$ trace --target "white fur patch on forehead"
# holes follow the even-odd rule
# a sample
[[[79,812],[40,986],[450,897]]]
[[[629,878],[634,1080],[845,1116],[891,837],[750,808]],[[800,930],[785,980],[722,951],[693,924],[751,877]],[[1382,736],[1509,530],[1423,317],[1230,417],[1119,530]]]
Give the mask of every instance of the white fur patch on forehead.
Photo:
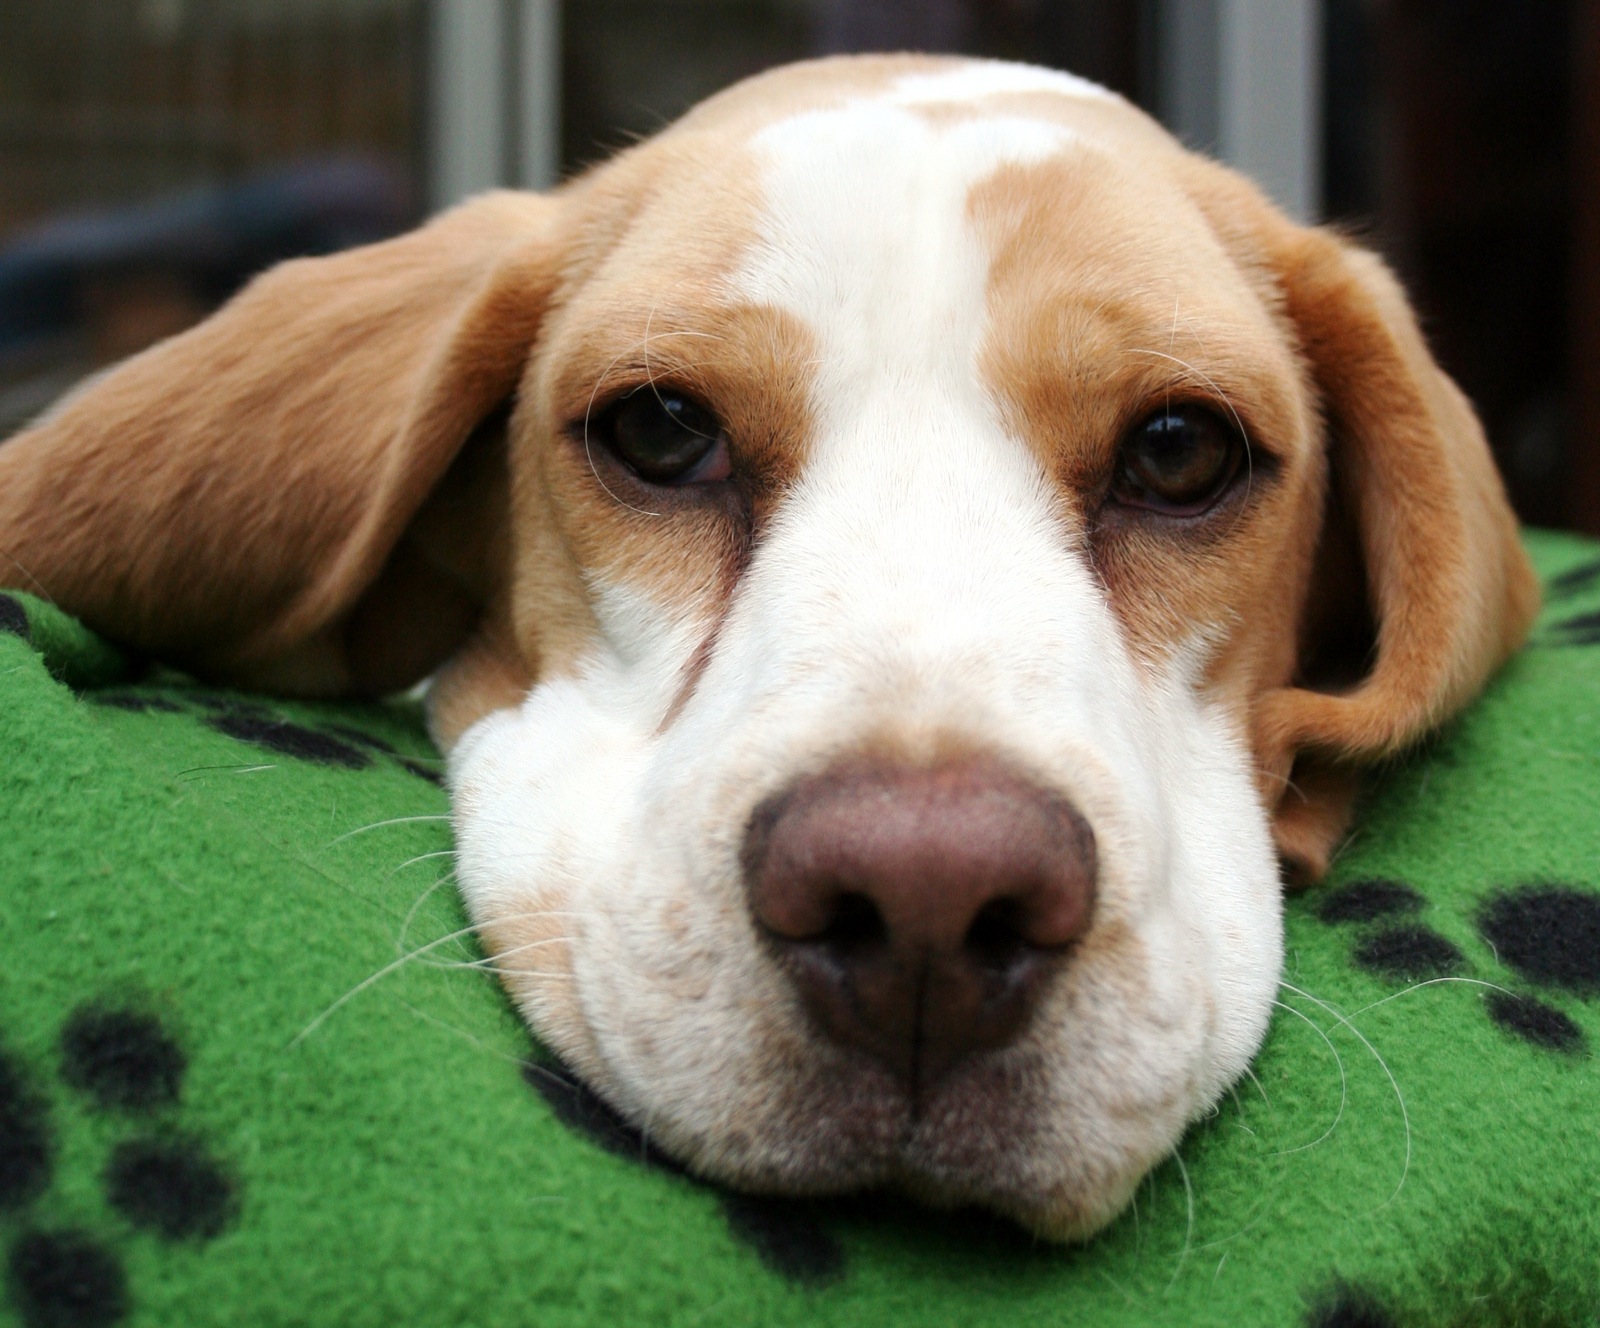
[[[907,74],[896,80],[883,99],[895,105],[910,106],[977,100],[987,97],[1008,94],[1051,93],[1073,97],[1116,101],[1117,95],[1098,84],[1069,73],[1032,66],[998,61],[971,61],[958,67],[934,73]]]
[[[945,123],[877,100],[860,100],[839,108],[804,112],[769,125],[753,141],[763,161],[761,238],[729,283],[735,298],[776,306],[800,317],[823,342],[825,377],[854,379],[863,372],[879,377],[909,356],[967,376],[982,328],[989,255],[967,214],[971,188],[1007,165],[1040,162],[1080,139],[1065,126],[1019,116],[991,115]]]

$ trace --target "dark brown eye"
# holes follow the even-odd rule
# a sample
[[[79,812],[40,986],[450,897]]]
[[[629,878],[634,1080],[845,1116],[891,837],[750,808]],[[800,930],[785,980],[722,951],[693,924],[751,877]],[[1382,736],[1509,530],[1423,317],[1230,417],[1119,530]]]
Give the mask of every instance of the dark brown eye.
[[[1204,513],[1217,501],[1237,474],[1245,454],[1245,442],[1239,431],[1205,408],[1185,405],[1165,408],[1146,418],[1126,436],[1119,453],[1111,495],[1117,503],[1177,516],[1194,516]]]
[[[635,474],[654,485],[677,485],[710,482],[728,477],[729,464],[725,432],[715,414],[686,395],[646,385],[621,398],[589,421],[588,438],[605,446]]]

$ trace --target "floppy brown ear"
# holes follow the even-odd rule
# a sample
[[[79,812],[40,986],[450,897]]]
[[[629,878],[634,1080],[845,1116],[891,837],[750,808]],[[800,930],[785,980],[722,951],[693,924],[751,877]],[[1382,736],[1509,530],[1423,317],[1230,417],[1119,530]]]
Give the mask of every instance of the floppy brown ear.
[[[494,512],[461,519],[464,502],[503,503],[503,461],[487,437],[436,492],[470,436],[513,393],[535,337],[554,266],[548,238],[556,203],[540,196],[499,193],[477,199],[400,238],[329,257],[288,262],[262,276],[208,321],[131,359],[0,447],[0,582],[45,594],[109,637],[212,678],[306,694],[380,693],[408,685],[436,665],[469,631],[483,593],[483,551],[455,547],[460,532],[493,526]]]
[[[1256,713],[1256,743],[1280,853],[1302,877],[1319,878],[1347,825],[1360,767],[1393,755],[1463,707],[1524,638],[1538,607],[1538,586],[1481,427],[1468,401],[1432,359],[1399,284],[1379,259],[1330,233],[1275,223],[1267,240],[1269,260],[1323,406],[1329,465],[1327,517],[1301,628],[1301,674],[1292,685],[1267,691]]]

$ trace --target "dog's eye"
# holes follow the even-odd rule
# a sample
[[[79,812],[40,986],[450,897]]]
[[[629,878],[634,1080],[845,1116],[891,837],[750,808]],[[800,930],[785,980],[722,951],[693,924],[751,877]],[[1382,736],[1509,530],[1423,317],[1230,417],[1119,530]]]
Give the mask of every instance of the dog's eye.
[[[675,485],[710,482],[727,478],[730,471],[725,432],[718,418],[709,410],[684,394],[647,385],[628,394],[600,413],[590,426],[591,437],[599,438],[636,475],[652,484]]]
[[[1122,443],[1111,494],[1118,503],[1176,516],[1196,516],[1208,510],[1228,487],[1238,471],[1246,450],[1243,436],[1210,411],[1196,406],[1175,406],[1157,411],[1137,425]]]

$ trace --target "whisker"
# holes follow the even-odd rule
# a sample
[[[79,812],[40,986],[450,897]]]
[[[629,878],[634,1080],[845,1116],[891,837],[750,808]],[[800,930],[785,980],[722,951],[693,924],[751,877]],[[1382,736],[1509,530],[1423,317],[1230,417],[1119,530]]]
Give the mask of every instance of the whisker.
[[[727,340],[722,335],[707,332],[678,329],[669,329],[665,331],[652,333],[646,339],[659,340],[669,337],[681,337],[705,339],[721,342]]]
[[[1279,775],[1274,772],[1267,771],[1263,772],[1279,782],[1286,790],[1291,791],[1304,798],[1303,792],[1288,775]]]
[[[408,963],[420,961],[420,957],[441,946],[477,932],[477,924],[469,924],[404,953],[363,980],[340,997],[320,1013],[289,1042],[291,1048],[298,1045],[334,1013],[363,991]],[[512,921],[531,918],[540,918],[554,915],[543,910],[536,910],[523,913],[507,915],[496,921]]]
[[[434,1015],[409,1002],[402,999],[399,1003],[418,1017],[436,1026],[459,1036],[487,1054],[520,1067],[526,1063],[525,1058],[506,1053],[488,1045],[484,1041],[468,1031]]]
[[[59,610],[60,606],[54,597],[32,571],[6,548],[0,546],[0,555],[23,575],[31,585],[33,592]]]
[[[645,510],[628,503],[613,491],[600,474],[594,462],[590,432],[593,405],[605,380],[606,374],[630,352],[623,352],[613,359],[595,382],[586,406],[583,424],[583,441],[586,461],[593,476],[608,496],[621,506],[638,514],[653,517],[662,517],[664,513]]]
[[[1394,1191],[1378,1208],[1386,1207],[1399,1196],[1408,1174],[1412,1151],[1412,1133],[1404,1098],[1394,1074],[1384,1059],[1372,1044],[1349,1019],[1330,1004],[1287,982],[1279,982],[1281,986],[1303,997],[1332,1015],[1337,1022],[1349,1029],[1370,1053],[1388,1078],[1401,1113],[1404,1130],[1404,1156],[1401,1174]]]
[[[1180,297],[1175,294],[1172,324],[1169,335],[1169,344],[1167,358],[1174,359],[1175,344],[1179,319]],[[1171,385],[1169,381],[1165,394],[1164,407],[1169,413],[1171,408]]]
[[[1237,410],[1229,397],[1211,377],[1192,363],[1173,354],[1137,347],[1130,353],[1156,356],[1174,363],[1206,384],[1226,408],[1234,423],[1239,436],[1244,441],[1247,472],[1246,480],[1245,503],[1241,503],[1234,518],[1233,527],[1237,526],[1247,508],[1248,498],[1253,486],[1253,454],[1248,433]],[[1176,309],[1175,305],[1174,324],[1174,341],[1176,332]],[[1167,405],[1170,410],[1170,386]]]
[[[375,829],[401,824],[424,822],[449,821],[452,817],[448,814],[431,814],[393,818],[357,828],[340,835],[326,844],[323,848],[329,848],[348,839]]]
[[[593,456],[590,428],[594,404],[612,369],[636,350],[642,350],[646,380],[660,401],[660,395],[656,385],[656,377],[650,363],[650,345],[652,341],[670,337],[682,337],[721,341],[726,339],[717,334],[684,330],[672,330],[652,334],[651,327],[657,305],[652,302],[642,339],[622,351],[609,362],[594,383],[585,410],[583,425],[583,439],[586,461],[595,480],[608,495],[621,506],[638,514],[653,517],[663,517],[664,513],[641,508],[629,503],[610,488],[596,467]]]
[[[406,938],[419,911],[429,897],[456,874],[452,872],[437,879],[422,892],[413,903],[402,921],[397,938],[397,954],[404,954],[406,946]]]
[[[1192,1253],[1198,1254],[1227,1245],[1247,1234],[1262,1222],[1268,1213],[1264,1207],[1244,1225],[1226,1236],[1209,1241],[1194,1247]]]
[[[1130,1306],[1136,1306],[1137,1302],[1131,1293],[1118,1281],[1102,1268],[1097,1270],[1100,1277],[1124,1297]]]
[[[538,938],[476,960],[444,961],[419,959],[419,964],[424,967],[447,970],[474,969],[498,974],[507,973],[527,973],[535,971],[522,966],[502,968],[500,961],[509,956],[555,944],[569,944],[574,937],[563,934],[555,936]]]
[[[288,1044],[290,1048],[297,1046],[333,1014],[356,996],[386,976],[430,950],[475,931],[471,926],[445,935],[417,949],[404,954],[375,972],[340,997],[312,1020]]]
[[[421,862],[442,857],[453,857],[456,850],[451,848],[421,854],[405,861],[390,870],[388,875],[392,876],[412,865]],[[450,878],[445,876],[441,881]]]
[[[1241,418],[1227,395],[1211,377],[1196,366],[1180,357],[1163,352],[1146,348],[1136,348],[1128,353],[1148,355],[1169,361],[1177,365],[1211,388],[1216,397],[1225,406],[1241,436],[1247,435]]]
[[[566,1076],[543,1065],[536,1061],[531,1059],[524,1062],[527,1070],[547,1079],[555,1086],[569,1090],[574,1087],[574,1081]]]
[[[189,777],[206,773],[227,772],[238,774],[254,773],[278,768],[276,763],[258,764],[233,764],[213,765],[187,768],[178,772],[175,777],[186,782],[193,782]]]
[[[651,325],[657,306],[653,303],[647,316],[645,329],[641,344],[646,381],[657,402],[665,412],[668,406],[659,389],[655,372],[650,362]],[[702,334],[713,339],[722,340],[713,334]],[[672,335],[671,331],[657,335],[663,337]],[[698,437],[705,437],[695,431]]]
[[[1364,1006],[1352,1012],[1350,1017],[1354,1018],[1423,988],[1444,983],[1458,983],[1481,987],[1508,995],[1516,995],[1511,990],[1495,983],[1466,977],[1444,976],[1418,982],[1400,991]]]
[[[1187,1168],[1178,1149],[1174,1149],[1171,1156],[1178,1166],[1185,1190],[1187,1215],[1184,1242],[1175,1268],[1166,1288],[1169,1294],[1175,1284],[1191,1252],[1195,1221],[1194,1194]]]
[[[1303,1020],[1321,1036],[1335,1059],[1340,1078],[1341,1100],[1333,1120],[1321,1136],[1310,1142],[1290,1148],[1277,1150],[1271,1156],[1284,1156],[1311,1148],[1321,1144],[1333,1134],[1344,1114],[1347,1100],[1347,1079],[1341,1056],[1336,1047],[1325,1031],[1305,1014],[1280,1001],[1274,1000],[1274,1005]]]

